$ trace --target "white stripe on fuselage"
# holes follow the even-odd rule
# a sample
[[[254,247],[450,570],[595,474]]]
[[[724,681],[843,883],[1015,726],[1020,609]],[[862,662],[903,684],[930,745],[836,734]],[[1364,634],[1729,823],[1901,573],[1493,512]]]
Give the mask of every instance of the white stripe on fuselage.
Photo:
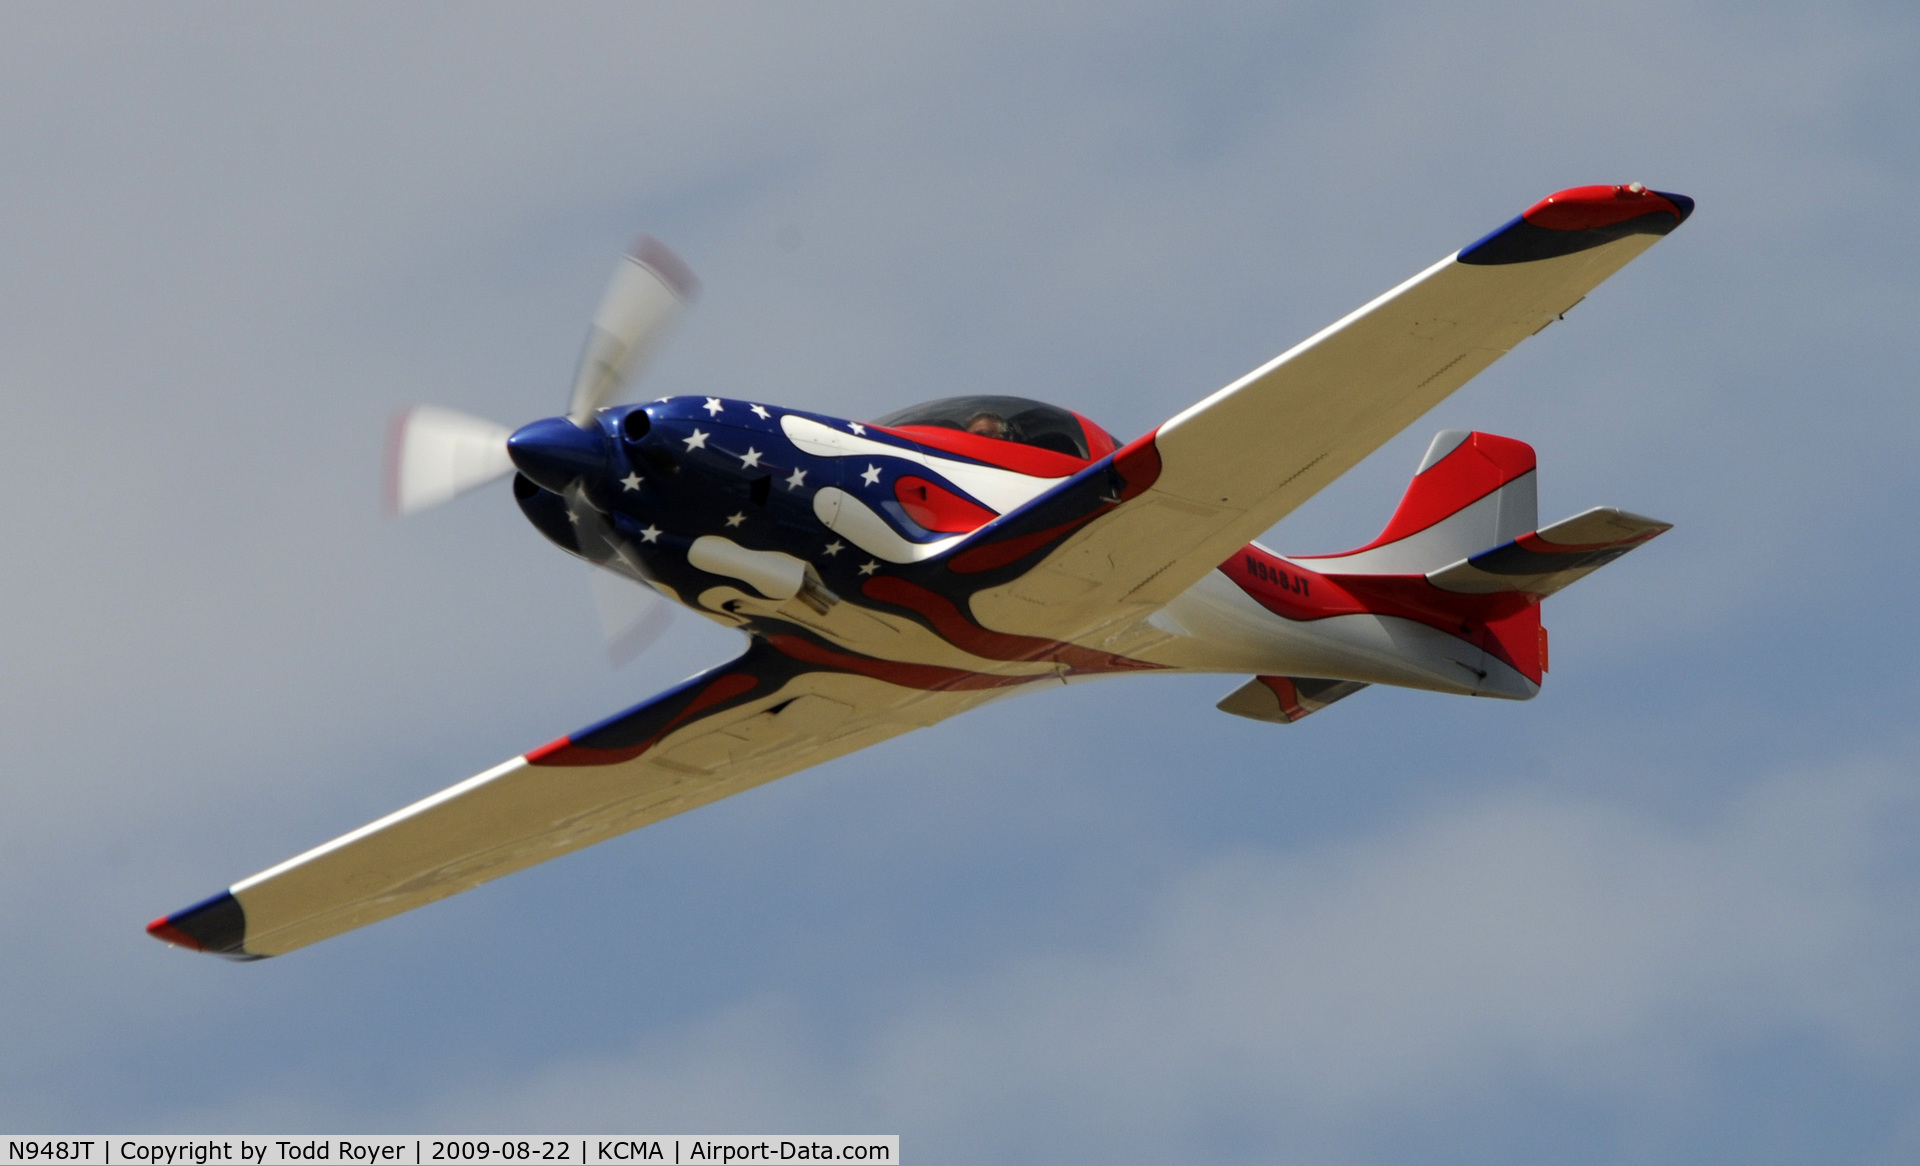
[[[913,462],[939,474],[997,513],[1005,514],[1063,481],[1064,477],[1038,477],[1000,468],[949,459],[853,434],[801,416],[788,414],[781,416],[781,428],[789,440],[802,451],[820,457],[884,456]]]
[[[882,516],[856,496],[834,487],[826,487],[816,492],[813,503],[816,516],[825,526],[874,556],[892,563],[918,562],[939,555],[966,538],[968,534],[957,534],[928,543],[915,543],[901,536]]]

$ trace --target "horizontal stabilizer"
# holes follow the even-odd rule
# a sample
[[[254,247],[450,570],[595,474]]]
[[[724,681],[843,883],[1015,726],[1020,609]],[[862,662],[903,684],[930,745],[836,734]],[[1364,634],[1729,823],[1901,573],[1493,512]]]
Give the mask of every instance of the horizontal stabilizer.
[[[1673,525],[1614,508],[1597,507],[1429,573],[1426,577],[1436,588],[1462,594],[1490,594],[1502,592],[1522,592],[1543,597],[1556,592],[1668,530]]]
[[[1257,720],[1278,723],[1295,722],[1366,687],[1364,682],[1277,676],[1255,676],[1219,702],[1216,707],[1231,714]]]

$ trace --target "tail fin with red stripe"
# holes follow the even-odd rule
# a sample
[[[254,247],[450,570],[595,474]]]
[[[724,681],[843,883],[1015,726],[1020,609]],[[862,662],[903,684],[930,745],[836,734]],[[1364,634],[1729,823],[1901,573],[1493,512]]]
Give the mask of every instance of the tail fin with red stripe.
[[[1400,663],[1417,662],[1429,675],[1448,676],[1454,668],[1476,675],[1472,692],[1523,700],[1537,692],[1546,668],[1546,637],[1540,621],[1540,601],[1671,528],[1669,524],[1613,508],[1595,508],[1544,527],[1536,527],[1536,455],[1527,443],[1482,432],[1444,431],[1435,438],[1386,529],[1368,545],[1340,555],[1277,557],[1255,545],[1222,571],[1271,612],[1324,636],[1336,634],[1339,616],[1375,616],[1402,630],[1419,624],[1429,630],[1393,640]],[[1227,711],[1260,719],[1297,720],[1346,692],[1323,694],[1296,675],[1257,676],[1220,706]],[[1384,680],[1384,673],[1350,660],[1319,675],[1349,681]]]
[[[1448,430],[1437,434],[1394,514],[1378,538],[1354,551],[1328,556],[1293,556],[1303,565],[1324,573],[1345,575],[1424,574],[1506,543],[1534,530],[1537,523],[1535,455],[1531,446],[1515,439],[1479,432]]]

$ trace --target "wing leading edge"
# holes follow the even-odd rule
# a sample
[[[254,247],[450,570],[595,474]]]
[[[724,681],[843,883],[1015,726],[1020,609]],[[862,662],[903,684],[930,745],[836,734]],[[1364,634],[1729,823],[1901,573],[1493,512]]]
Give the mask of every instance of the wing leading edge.
[[[1633,186],[1576,188],[1548,197],[1499,230],[1432,266],[1175,417],[1096,467],[1001,522],[953,556],[953,570],[983,572],[970,606],[982,624],[1000,631],[1079,640],[1102,636],[1113,651],[1133,650],[1133,639],[1157,634],[1139,623],[1526,338],[1540,331],[1690,215],[1693,200]]]
[[[705,804],[963,711],[999,694],[993,687],[953,691],[911,671],[888,677],[802,660],[823,654],[797,642],[782,648],[758,638],[741,658],[700,675],[614,718],[525,754],[249,878],[204,902],[154,921],[147,930],[165,942],[243,960],[278,955],[462,891],[492,879]]]

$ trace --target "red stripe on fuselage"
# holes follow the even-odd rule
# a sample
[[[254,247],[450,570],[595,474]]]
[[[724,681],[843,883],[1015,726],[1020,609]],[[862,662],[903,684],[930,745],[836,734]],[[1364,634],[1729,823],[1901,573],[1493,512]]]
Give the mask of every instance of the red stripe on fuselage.
[[[1092,463],[1088,460],[1028,445],[939,426],[887,426],[867,425],[868,429],[884,433],[917,444],[1030,476],[1046,478],[1066,478]]]
[[[1414,620],[1487,650],[1539,684],[1537,635],[1537,597],[1519,592],[1461,594],[1437,589],[1422,575],[1333,575],[1308,570],[1251,545],[1219,567],[1236,585],[1274,614],[1298,623],[1344,615],[1373,614]]]

